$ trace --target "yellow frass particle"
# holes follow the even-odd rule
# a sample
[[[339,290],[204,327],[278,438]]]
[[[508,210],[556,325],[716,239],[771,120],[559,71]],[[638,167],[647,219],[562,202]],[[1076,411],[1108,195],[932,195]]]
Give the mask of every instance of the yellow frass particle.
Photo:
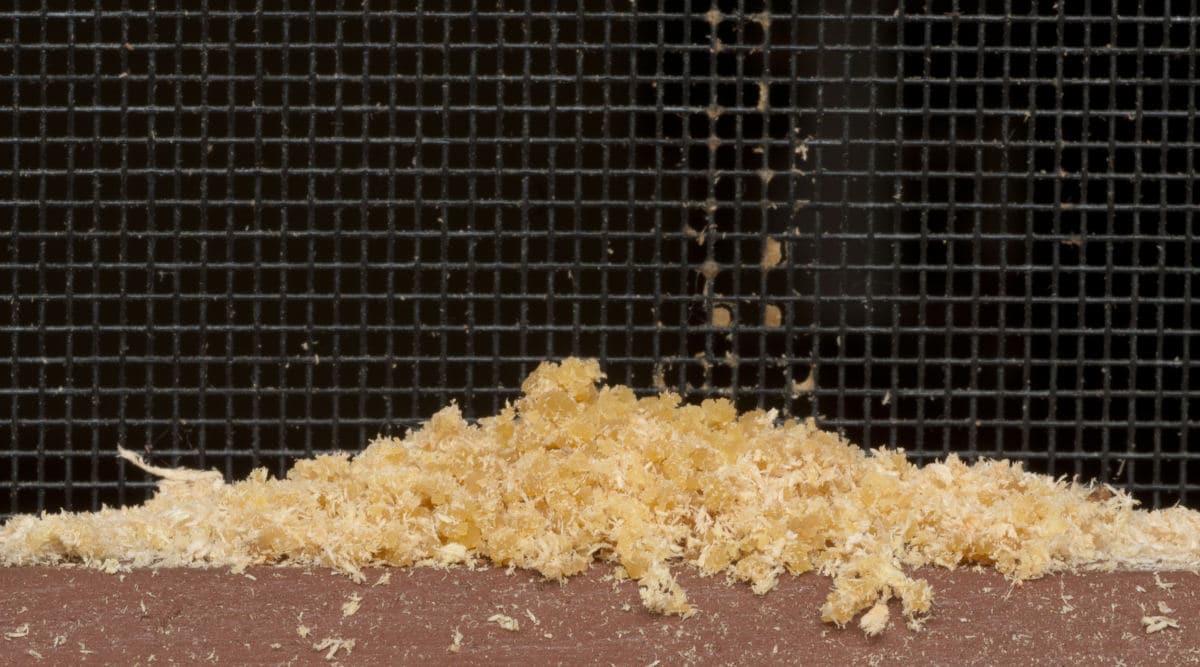
[[[954,456],[918,469],[898,450],[865,451],[806,421],[781,420],[773,410],[739,413],[722,398],[685,406],[674,393],[639,398],[626,386],[601,386],[602,370],[593,359],[541,364],[522,384],[524,395],[495,416],[470,423],[451,405],[404,438],[379,438],[358,455],[337,453],[298,462],[282,480],[256,469],[245,481],[227,484],[214,472],[154,468],[127,451],[127,460],[161,477],[157,495],[142,506],[83,513],[12,517],[0,530],[0,565],[76,563],[115,572],[141,566],[215,566],[241,570],[252,564],[326,565],[362,581],[364,566],[494,566],[526,568],[556,580],[583,572],[599,559],[638,582],[642,602],[650,611],[687,616],[696,612],[672,570],[687,565],[707,574],[726,573],[765,595],[782,576],[816,570],[834,581],[820,614],[826,622],[844,626],[860,614],[859,625],[867,633],[882,632],[889,622],[888,600],[896,600],[910,626],[934,609],[931,587],[908,573],[920,566],[985,565],[1018,580],[1075,567],[1182,569],[1200,568],[1200,513],[1179,507],[1150,512],[1134,510],[1134,500],[1119,490],[1097,488],[1029,473],[1013,462],[991,460],[969,465]],[[359,602],[351,600],[342,612],[352,615]],[[462,646],[457,631],[451,652]]]

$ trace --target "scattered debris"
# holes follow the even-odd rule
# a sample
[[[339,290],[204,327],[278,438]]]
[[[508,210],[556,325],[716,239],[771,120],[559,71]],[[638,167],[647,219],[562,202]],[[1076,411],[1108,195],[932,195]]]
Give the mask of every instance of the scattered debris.
[[[526,616],[530,619],[534,626],[539,626],[540,622],[538,618],[534,615],[532,611],[526,608],[525,612]]]
[[[26,654],[34,658],[39,661],[43,659],[42,654],[37,651],[33,649],[27,649]]]
[[[30,633],[30,624],[25,623],[10,631],[4,633],[4,639],[9,640],[27,637]]]
[[[328,661],[334,660],[338,653],[343,650],[345,655],[350,655],[356,643],[356,639],[347,639],[327,637],[312,645],[314,651],[325,651],[324,658]]]
[[[808,142],[812,137],[810,136],[801,140],[795,147],[794,152],[802,163],[808,160],[809,147]]]
[[[310,628],[304,625],[299,625],[297,628],[297,634],[302,638],[307,638],[311,632]]]
[[[1158,572],[1155,572],[1153,576],[1154,576],[1155,584],[1158,588],[1165,590],[1169,590],[1175,587],[1177,585],[1173,582],[1167,582],[1162,580]]]
[[[462,648],[463,635],[458,628],[455,628],[452,634],[452,642],[448,648],[448,651],[454,653],[458,653]]]
[[[350,598],[341,606],[343,618],[352,616],[359,610],[362,598],[356,592],[350,596]]]
[[[1170,607],[1163,601],[1159,601],[1157,604],[1157,607],[1160,613],[1164,615],[1173,613],[1175,611]]]
[[[386,585],[390,583],[391,579],[391,572],[384,572],[372,586],[375,587]]]
[[[1153,634],[1169,628],[1179,629],[1180,627],[1177,621],[1167,616],[1145,616],[1140,620],[1147,634]]]
[[[516,619],[506,615],[497,613],[492,615],[488,619],[489,622],[494,622],[502,628],[508,631],[515,632],[519,630],[519,623]]]

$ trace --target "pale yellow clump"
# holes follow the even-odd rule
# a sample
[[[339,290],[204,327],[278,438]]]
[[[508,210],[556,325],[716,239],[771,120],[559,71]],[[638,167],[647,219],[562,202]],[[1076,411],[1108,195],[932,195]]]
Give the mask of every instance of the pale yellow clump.
[[[783,316],[781,309],[777,306],[769,303],[765,308],[764,325],[770,328],[776,328],[782,326]]]
[[[777,239],[771,238],[767,238],[763,244],[761,262],[762,269],[770,269],[780,264],[783,258],[783,246]]]
[[[731,311],[727,308],[723,306],[715,306],[712,311],[711,324],[715,327],[726,328],[732,325],[733,318]]]
[[[930,585],[906,573],[919,566],[989,565],[1017,580],[1071,567],[1200,567],[1200,513],[1178,507],[1154,512],[1135,511],[1130,497],[1025,472],[1017,464],[996,460],[969,466],[954,457],[918,469],[899,451],[864,451],[807,422],[779,421],[773,411],[738,412],[726,399],[685,406],[674,393],[639,399],[626,386],[596,387],[602,375],[596,362],[570,359],[541,365],[523,384],[524,396],[497,415],[471,425],[450,405],[406,438],[379,438],[359,455],[333,454],[297,462],[285,479],[273,480],[261,469],[233,485],[207,474],[169,474],[156,497],[139,507],[11,519],[0,531],[0,563],[11,565],[70,562],[100,567],[279,564],[315,564],[333,567],[361,580],[363,567],[489,563],[527,568],[556,580],[582,572],[597,560],[618,564],[620,573],[639,581],[643,603],[657,612],[686,615],[694,611],[670,567],[685,562],[706,574],[726,573],[766,594],[782,576],[815,570],[833,578],[833,588],[821,610],[823,620],[842,625],[869,609],[859,625],[868,632],[880,632],[888,623],[887,601],[895,599],[911,626],[932,609]]]

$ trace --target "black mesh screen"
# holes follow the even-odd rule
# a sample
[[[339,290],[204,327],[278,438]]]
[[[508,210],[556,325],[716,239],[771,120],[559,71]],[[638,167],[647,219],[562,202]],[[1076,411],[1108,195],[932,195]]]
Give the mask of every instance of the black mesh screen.
[[[473,417],[496,411],[540,360],[573,354],[600,357],[611,379],[649,393],[663,387],[816,418],[862,444],[904,446],[920,461],[949,453],[1023,458],[1035,471],[1112,480],[1153,504],[1200,501],[1197,287],[1197,2],[794,0],[379,0],[276,2],[11,0],[0,13],[0,417],[0,513],[135,502],[145,497],[147,478],[114,459],[115,445],[149,451],[154,462],[218,468],[234,478],[261,464],[277,472],[314,451],[359,448],[378,433],[398,433],[453,400]]]

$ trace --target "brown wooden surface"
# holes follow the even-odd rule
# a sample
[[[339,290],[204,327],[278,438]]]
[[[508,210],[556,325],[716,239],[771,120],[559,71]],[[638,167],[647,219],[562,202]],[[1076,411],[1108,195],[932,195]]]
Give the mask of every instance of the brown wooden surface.
[[[222,571],[170,570],[109,575],[78,569],[0,568],[0,664],[372,664],[487,663],[744,664],[1179,664],[1200,663],[1200,576],[1184,573],[1100,573],[1054,576],[1014,587],[993,572],[923,571],[935,588],[936,612],[922,632],[913,632],[895,621],[881,637],[868,638],[855,628],[840,630],[820,623],[817,611],[830,582],[818,576],[784,577],[778,590],[760,598],[744,586],[683,574],[679,578],[702,613],[688,620],[654,616],[641,609],[634,584],[611,582],[599,568],[562,586],[523,572],[392,570],[390,584],[371,587],[383,571],[370,570],[368,584],[360,585],[326,571],[283,568],[249,570],[252,578]],[[1165,604],[1182,627],[1146,635],[1141,617],[1160,614],[1159,603]],[[340,651],[332,662],[312,646],[325,638],[354,639],[353,652]],[[487,619],[498,612],[519,620],[519,631],[507,631]],[[345,617],[342,606],[354,593],[362,598],[357,612]],[[460,652],[450,651],[456,629],[462,635]],[[297,631],[302,625],[312,629],[305,639]]]

